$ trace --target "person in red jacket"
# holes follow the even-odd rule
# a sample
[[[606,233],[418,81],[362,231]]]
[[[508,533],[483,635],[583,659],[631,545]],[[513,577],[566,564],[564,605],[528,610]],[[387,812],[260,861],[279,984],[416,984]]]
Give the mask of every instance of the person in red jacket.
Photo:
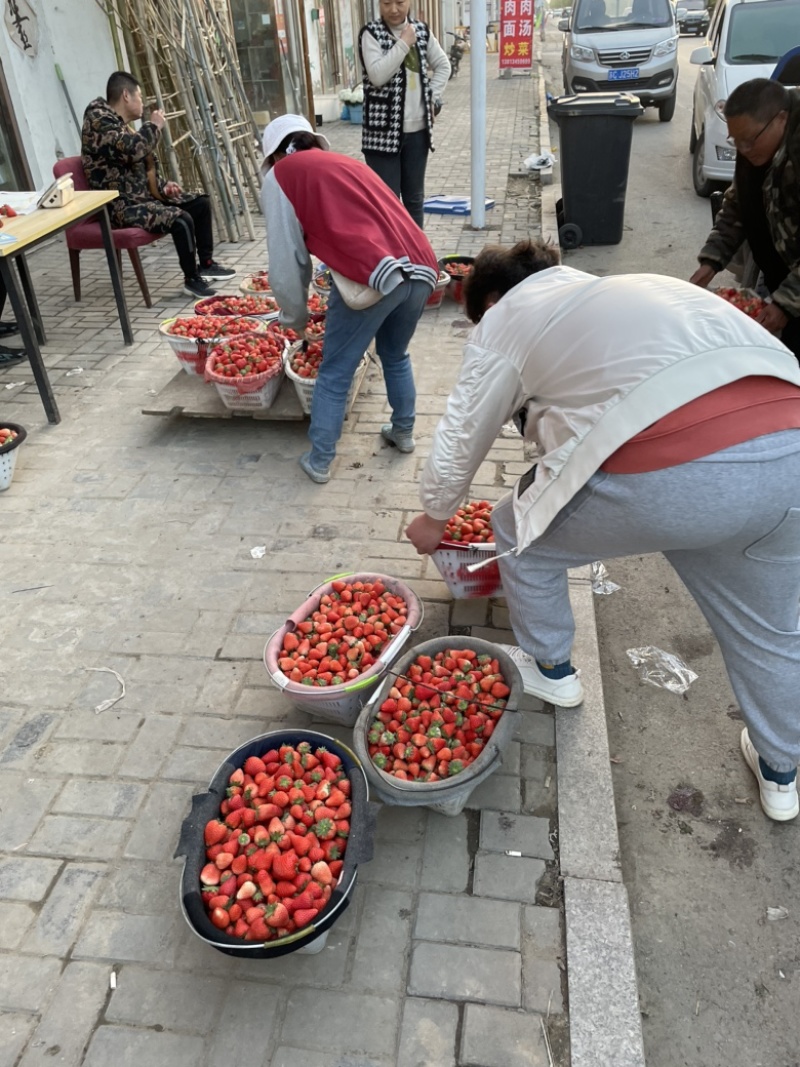
[[[309,431],[311,449],[298,460],[311,481],[327,483],[343,424],[348,390],[362,356],[373,339],[382,365],[392,417],[381,429],[382,438],[402,452],[413,452],[416,392],[408,346],[426,302],[438,279],[438,262],[429,241],[385,183],[365,163],[331,151],[326,137],[314,133],[306,118],[284,114],[265,128],[263,139],[266,174],[260,195],[266,220],[270,283],[281,310],[280,323],[302,333],[308,320],[307,300],[314,255],[332,271],[334,280],[327,309],[323,359],[314,388]]]

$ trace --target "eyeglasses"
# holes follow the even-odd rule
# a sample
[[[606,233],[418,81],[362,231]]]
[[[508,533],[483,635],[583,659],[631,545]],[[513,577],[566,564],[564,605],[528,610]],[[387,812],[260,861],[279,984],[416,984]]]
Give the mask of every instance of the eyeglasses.
[[[750,151],[754,148],[756,143],[767,129],[782,112],[778,112],[769,120],[753,138],[746,140],[738,140],[731,136],[725,138],[729,146],[737,148],[737,150],[745,152]]]

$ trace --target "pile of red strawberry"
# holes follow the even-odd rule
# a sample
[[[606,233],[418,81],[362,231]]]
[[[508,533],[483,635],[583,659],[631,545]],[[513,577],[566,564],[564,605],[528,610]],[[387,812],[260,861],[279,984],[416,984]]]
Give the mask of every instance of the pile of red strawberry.
[[[229,378],[249,377],[272,370],[282,361],[282,342],[271,330],[261,334],[249,334],[213,348],[209,357],[207,372]]]
[[[408,608],[404,598],[387,590],[380,580],[369,582],[336,580],[331,583],[331,593],[321,595],[317,609],[284,636],[278,667],[292,681],[311,686],[326,686],[343,684],[356,678],[374,664],[385,647],[406,623]]]
[[[1,448],[17,438],[18,434],[16,431],[7,427],[0,427],[0,448]]]
[[[327,308],[327,297],[316,293],[313,293],[309,296],[307,304],[309,313],[314,314],[324,314]]]
[[[323,345],[321,341],[314,341],[304,347],[300,347],[294,352],[290,361],[290,366],[293,372],[303,379],[316,379],[318,375],[323,356]]]
[[[263,270],[255,273],[250,277],[246,287],[249,289],[258,292],[270,292],[269,278],[267,270]]]
[[[494,543],[495,538],[491,525],[491,518],[492,506],[487,500],[471,502],[458,509],[454,516],[448,520],[443,536],[443,541],[457,543]]]
[[[393,687],[370,726],[367,737],[368,750],[373,762],[380,770],[401,780],[431,782],[445,780],[461,773],[479,757],[505,707],[510,690],[501,673],[497,659],[470,649],[441,651],[434,656],[418,655],[402,679]]]
[[[304,742],[267,751],[260,757],[251,756],[231,775],[219,818],[207,822],[204,832],[207,861],[200,874],[202,898],[212,923],[225,933],[248,941],[262,942],[282,937],[312,923],[328,902],[342,867],[350,826],[352,788],[339,755]]]
[[[167,329],[168,334],[195,339],[210,339],[221,337],[235,336],[264,328],[261,320],[250,319],[242,317],[208,315],[196,316],[175,319]]]
[[[244,295],[242,296],[218,296],[206,298],[195,305],[195,313],[199,315],[234,315],[238,316],[257,315],[263,315],[278,312],[278,303],[273,297],[264,295]]]
[[[473,265],[470,263],[446,262],[443,265],[443,269],[452,279],[463,279],[472,272]]]
[[[715,291],[718,295],[752,318],[756,318],[766,305],[765,301],[755,294],[748,291],[734,288],[720,288]]]

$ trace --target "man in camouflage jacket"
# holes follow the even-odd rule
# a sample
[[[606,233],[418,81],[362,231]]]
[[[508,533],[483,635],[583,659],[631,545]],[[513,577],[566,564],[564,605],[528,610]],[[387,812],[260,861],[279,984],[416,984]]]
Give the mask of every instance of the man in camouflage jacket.
[[[232,277],[235,272],[214,261],[211,208],[208,196],[186,194],[175,181],[165,181],[159,176],[155,154],[165,123],[163,114],[155,109],[137,133],[129,124],[142,118],[143,108],[141,89],[133,75],[118,71],[109,78],[105,99],[99,98],[91,102],[85,110],[82,132],[82,164],[90,188],[102,190],[117,189],[120,196],[107,206],[113,227],[140,227],[150,232],[172,235],[184,275],[184,291],[190,296],[205,297],[215,293],[207,281]],[[152,174],[153,189],[148,181],[148,169]]]
[[[725,115],[732,142],[737,149],[734,180],[726,193],[714,226],[698,257],[701,265],[690,280],[706,287],[717,272],[723,269],[744,241],[748,241],[755,262],[762,272],[772,300],[759,315],[759,321],[774,334],[780,332],[782,340],[800,360],[800,92],[768,79],[752,79],[733,91],[725,104]]]

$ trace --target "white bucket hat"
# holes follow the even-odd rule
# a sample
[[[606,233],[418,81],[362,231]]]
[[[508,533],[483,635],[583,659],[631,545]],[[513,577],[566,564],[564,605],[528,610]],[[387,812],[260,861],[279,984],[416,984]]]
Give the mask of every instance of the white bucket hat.
[[[314,134],[320,148],[327,151],[331,148],[330,143],[324,135],[316,134],[307,119],[302,116],[291,114],[286,114],[275,119],[268,124],[263,133],[262,146],[265,159],[272,155],[279,147],[283,140],[290,134],[304,132]]]

